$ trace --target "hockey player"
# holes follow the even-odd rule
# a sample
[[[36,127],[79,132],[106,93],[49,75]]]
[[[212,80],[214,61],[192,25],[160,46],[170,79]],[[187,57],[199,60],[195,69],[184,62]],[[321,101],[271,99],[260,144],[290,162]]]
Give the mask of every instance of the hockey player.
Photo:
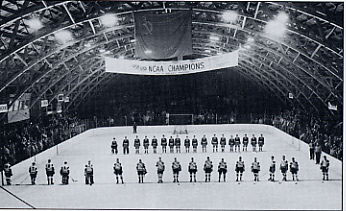
[[[196,137],[195,136],[194,134],[192,141],[193,152],[196,153],[197,151],[198,141]]]
[[[91,160],[90,162],[89,160],[87,165],[85,165],[84,173],[85,177],[85,184],[89,184],[90,185],[94,184],[93,173],[93,165],[91,164]]]
[[[224,160],[224,159],[223,157],[219,163],[218,167],[219,179],[219,183],[221,179],[221,175],[223,175],[223,179],[225,183],[226,181],[227,165],[227,164]]]
[[[221,151],[224,152],[225,150],[225,146],[227,143],[226,138],[225,138],[223,133],[221,139],[220,137],[220,141]]]
[[[148,150],[150,143],[149,144],[149,140],[146,135],[143,141],[144,151],[145,154],[148,154]]]
[[[275,181],[274,179],[276,167],[276,162],[275,164],[274,156],[271,156],[271,161],[269,169],[269,173],[270,177],[268,180],[273,182]]]
[[[314,143],[312,139],[309,144],[309,148],[310,160],[314,160]]]
[[[292,158],[292,162],[290,164],[290,171],[292,174],[293,182],[296,178],[296,181],[298,181],[298,177],[297,174],[299,170],[299,166],[297,160],[296,162],[293,156]]]
[[[247,148],[249,141],[246,133],[245,136],[243,138],[243,143],[242,141],[243,145],[243,151],[247,151]]]
[[[283,155],[283,159],[280,164],[280,169],[283,176],[283,177],[282,181],[287,181],[287,174],[288,166],[288,162],[285,158],[285,155]]]
[[[153,153],[156,154],[157,152],[158,140],[157,140],[155,136],[154,135],[152,141]]]
[[[55,173],[55,171],[53,163],[52,164],[50,159],[48,159],[48,163],[46,165],[46,172],[48,184],[48,185],[52,184],[51,185],[55,184],[53,182],[53,177]]]
[[[134,141],[135,153],[138,154],[139,154],[140,142],[140,140],[137,135]]]
[[[205,182],[210,182],[210,179],[211,173],[213,170],[213,166],[212,162],[209,157],[207,157],[207,161],[206,159],[204,166],[205,176]]]
[[[117,147],[117,143],[115,139],[114,137],[111,145],[111,150],[113,154],[117,154],[118,152]]]
[[[184,141],[184,144],[186,152],[187,153],[189,153],[190,145],[190,139],[188,137],[187,135]]]
[[[11,185],[11,178],[13,175],[11,167],[12,166],[8,163],[7,162],[4,166],[4,172],[6,180],[6,184],[9,185]]]
[[[179,137],[178,138],[178,134],[175,139],[176,153],[180,153],[182,151],[180,149],[181,145],[181,141]]]
[[[156,164],[158,176],[158,183],[163,183],[163,180],[162,179],[165,168],[165,164],[164,163],[161,159],[161,157],[159,157],[159,160]]]
[[[207,139],[205,135],[204,134],[201,140],[202,150],[202,152],[207,152],[207,149],[206,148],[208,143]]]
[[[179,184],[179,178],[178,180],[179,174],[179,173],[181,170],[181,164],[176,160],[178,159],[174,158],[174,162],[172,163],[173,177],[174,178],[173,182],[178,182]]]
[[[37,176],[37,172],[38,172],[35,162],[33,162],[31,166],[29,168],[29,172],[31,179],[31,184],[34,185],[35,185],[35,181]]]
[[[62,177],[62,184],[66,184],[67,185],[69,181],[69,172],[70,174],[69,166],[68,166],[66,161],[65,161],[63,166],[61,167],[60,172],[60,173]]]
[[[239,138],[238,134],[236,134],[235,139],[235,152],[236,152],[238,148],[238,152],[240,152],[240,136]]]
[[[258,141],[259,151],[263,151],[264,142],[264,138],[262,133],[258,139]]]
[[[166,153],[167,141],[167,140],[164,135],[163,135],[161,139],[162,153]]]
[[[245,168],[244,161],[242,161],[242,157],[240,156],[239,155],[239,159],[236,163],[236,169],[235,167],[236,175],[236,181],[240,181],[242,180],[242,175],[245,170]],[[239,180],[238,179],[239,177]]]
[[[320,164],[320,160],[322,152],[322,148],[320,144],[317,142],[316,143],[315,150],[316,164]]]
[[[129,141],[126,135],[125,138],[123,141],[123,154],[129,154]]]
[[[216,134],[213,135],[215,136],[213,136],[211,141],[213,148],[213,152],[216,152],[214,151],[218,152],[218,137],[217,139]]]
[[[251,143],[253,150],[253,152],[256,152],[257,142],[257,140],[254,134],[253,135],[251,139]]]
[[[144,176],[147,172],[145,166],[145,164],[140,160],[142,159],[139,159],[139,163],[137,163],[136,169],[138,174],[139,182],[139,183],[143,183],[143,180]]]
[[[123,184],[124,184],[123,180],[123,176],[122,175],[123,171],[121,163],[120,163],[118,158],[117,158],[115,163],[114,164],[113,168],[115,176],[116,176],[116,182],[118,185],[119,181],[119,175],[122,183]]]
[[[191,162],[189,164],[188,169],[190,176],[190,182],[192,182],[192,177],[194,177],[194,182],[196,182],[196,178],[197,166],[196,161],[195,163],[193,158],[191,158]]]
[[[329,161],[326,156],[323,156],[324,159],[321,161],[320,168],[322,171],[323,176],[323,180],[328,180],[328,175],[329,165]]]
[[[172,136],[171,135],[169,141],[170,153],[174,153],[174,140]]]
[[[259,181],[258,175],[260,170],[260,166],[259,161],[258,163],[256,156],[254,159],[254,162],[252,163],[251,170],[253,172],[254,176],[254,181]]]
[[[230,152],[233,152],[233,148],[235,144],[235,140],[231,134],[231,136],[229,140]]]

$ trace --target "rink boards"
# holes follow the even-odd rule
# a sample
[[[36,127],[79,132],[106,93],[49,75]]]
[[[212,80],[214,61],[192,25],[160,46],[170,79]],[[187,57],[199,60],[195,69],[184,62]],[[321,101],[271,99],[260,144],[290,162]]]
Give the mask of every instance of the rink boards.
[[[123,127],[101,128],[89,130],[33,157],[13,166],[13,186],[4,186],[12,195],[0,189],[0,208],[6,208],[27,207],[31,206],[37,208],[131,208],[183,208],[236,209],[341,209],[342,192],[342,163],[336,159],[327,155],[330,162],[330,181],[322,183],[319,166],[309,159],[308,150],[308,145],[293,137],[271,126],[259,125],[235,124],[231,125],[196,125],[187,126],[190,140],[195,134],[199,141],[204,134],[208,137],[208,153],[202,153],[200,144],[197,153],[186,153],[183,145],[180,154],[161,154],[161,147],[158,148],[158,154],[153,154],[151,146],[148,154],[143,154],[143,146],[139,155],[134,154],[132,127]],[[228,143],[229,136],[237,134],[242,138],[245,133],[250,137],[254,134],[258,137],[262,133],[265,138],[264,152],[253,152],[249,144],[248,152],[230,153],[228,144],[225,152],[212,153],[210,141],[214,133],[220,138],[221,134],[225,134]],[[296,184],[291,181],[283,183],[277,181],[282,179],[277,167],[275,182],[268,182],[270,158],[273,154],[278,165],[283,154],[290,160],[294,156],[300,165],[299,177],[300,181]],[[138,135],[142,142],[146,134],[150,140],[154,135],[160,140],[163,134],[168,138],[174,130],[174,126],[138,126]],[[48,158],[52,159],[56,169],[55,180],[55,185],[47,187],[44,166]],[[123,166],[125,185],[116,185],[112,168],[115,158],[119,158]],[[60,185],[61,179],[58,170],[64,161],[68,161],[71,171],[71,177],[75,182],[70,181],[70,185],[66,186]],[[94,168],[95,185],[91,186],[84,185],[83,169],[88,160],[92,161]],[[235,180],[234,165],[240,155],[245,162],[244,182],[238,184]],[[228,165],[227,183],[218,183],[217,164],[223,157]],[[204,183],[203,163],[208,155],[213,162],[214,168],[211,178],[212,183]],[[198,164],[197,183],[189,183],[189,175],[186,168],[192,156]],[[140,158],[146,165],[148,173],[145,177],[144,184],[137,184],[136,164]],[[39,168],[36,187],[29,185],[28,167],[35,159]],[[175,156],[182,165],[182,171],[180,175],[180,184],[172,183],[173,179],[171,165]],[[254,184],[250,166],[255,156],[261,163],[260,182]],[[164,183],[158,185],[155,164],[160,156],[166,165],[166,170],[163,177]],[[130,155],[122,155],[122,141],[126,135],[130,141]],[[110,150],[110,144],[114,136],[118,142],[119,155],[111,155]],[[181,134],[182,146],[186,135]],[[292,180],[289,173],[287,179]]]

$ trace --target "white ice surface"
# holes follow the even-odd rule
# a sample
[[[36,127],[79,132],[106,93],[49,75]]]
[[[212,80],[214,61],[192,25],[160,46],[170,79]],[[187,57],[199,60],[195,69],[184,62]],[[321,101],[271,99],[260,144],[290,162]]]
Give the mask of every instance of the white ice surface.
[[[189,137],[195,134],[199,141],[203,134],[207,135],[209,143],[208,153],[202,153],[200,145],[197,153],[185,153],[182,146],[182,154],[161,154],[161,147],[158,154],[153,154],[150,146],[150,154],[143,154],[143,147],[140,155],[134,154],[133,141],[135,136],[130,127],[112,128],[104,128],[88,131],[61,144],[36,156],[20,163],[13,167],[13,185],[4,187],[23,200],[37,208],[94,208],[187,208],[230,209],[329,209],[341,209],[342,195],[342,162],[329,157],[331,163],[330,172],[330,181],[322,183],[322,176],[319,166],[310,161],[306,144],[272,127],[260,125],[222,125],[220,126],[189,126]],[[237,133],[242,137],[245,132],[250,136],[254,133],[258,136],[262,132],[265,139],[264,152],[255,153],[251,151],[251,146],[248,147],[248,152],[230,153],[227,145],[225,153],[212,153],[210,139],[215,131],[219,138],[223,132],[228,139],[230,135]],[[273,183],[267,181],[269,176],[268,172],[271,154],[275,156],[278,164],[283,154],[290,160],[293,155],[300,164],[299,180],[298,185],[291,181],[282,183],[277,182]],[[44,166],[48,158],[51,158],[58,171],[63,162],[67,161],[71,170],[71,177],[78,182],[70,181],[70,185],[66,186],[60,185],[61,179],[59,173],[55,175],[55,185],[47,187]],[[151,139],[153,135],[160,139],[163,133],[167,136],[171,135],[172,127],[139,127],[139,135],[141,142],[145,134]],[[27,208],[29,207],[0,188],[0,208]],[[110,147],[111,139],[115,136],[120,146],[125,135],[131,140],[130,155],[121,154],[122,146],[118,147],[120,152],[117,156],[110,153]],[[125,185],[116,185],[112,167],[116,158],[119,158],[123,165]],[[239,184],[235,181],[234,165],[240,154],[244,158],[246,170],[243,177],[244,181]],[[95,185],[89,186],[84,184],[83,169],[88,160],[92,161],[94,168]],[[228,165],[227,183],[218,183],[217,165],[221,158],[225,158]],[[204,183],[203,163],[208,155],[214,163],[214,169],[210,183]],[[197,183],[189,183],[189,175],[187,171],[187,166],[192,156],[198,164]],[[173,183],[171,165],[175,156],[182,165],[182,171],[180,175],[180,184]],[[139,158],[145,163],[148,171],[143,183],[139,185],[135,168]],[[36,186],[29,185],[30,181],[28,170],[29,165],[35,158],[39,168]],[[250,166],[256,155],[261,165],[260,182],[254,184]],[[160,155],[167,166],[163,177],[164,183],[158,184],[155,164]],[[277,169],[276,180],[281,180],[281,175]],[[186,135],[180,135],[183,141]],[[292,175],[288,174],[288,178],[290,181]]]

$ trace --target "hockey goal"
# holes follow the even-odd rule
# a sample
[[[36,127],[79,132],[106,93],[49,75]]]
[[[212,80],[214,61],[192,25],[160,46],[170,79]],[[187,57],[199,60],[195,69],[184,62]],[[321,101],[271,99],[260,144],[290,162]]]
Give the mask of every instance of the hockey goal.
[[[192,125],[193,123],[193,114],[168,114],[168,125],[174,125],[173,135],[174,134],[188,134],[187,124],[188,125]]]

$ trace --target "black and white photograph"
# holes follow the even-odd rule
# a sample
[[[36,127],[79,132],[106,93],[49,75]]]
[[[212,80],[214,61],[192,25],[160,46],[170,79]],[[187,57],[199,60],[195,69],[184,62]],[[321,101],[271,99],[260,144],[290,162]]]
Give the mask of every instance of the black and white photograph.
[[[344,124],[344,1],[186,1],[46,0],[0,0],[0,209],[97,210],[343,210],[343,138],[346,128]]]

